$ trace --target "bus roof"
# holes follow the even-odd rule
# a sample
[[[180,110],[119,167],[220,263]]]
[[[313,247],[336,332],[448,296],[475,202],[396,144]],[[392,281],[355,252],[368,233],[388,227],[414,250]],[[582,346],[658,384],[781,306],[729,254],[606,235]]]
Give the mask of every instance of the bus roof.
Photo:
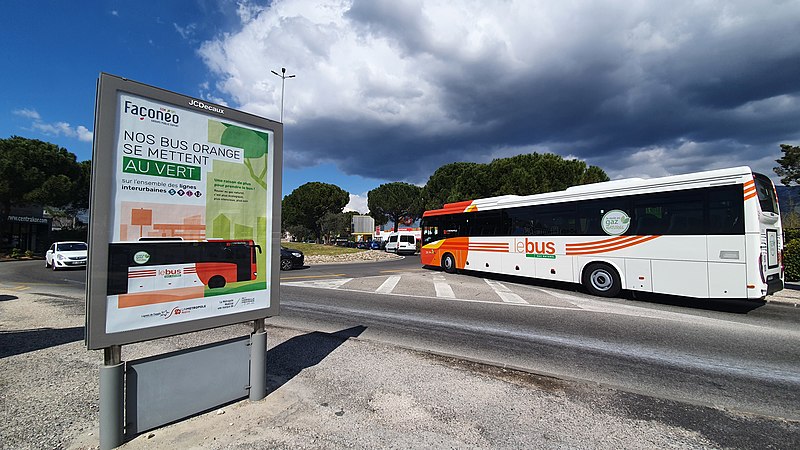
[[[748,182],[752,177],[752,170],[746,166],[737,167],[647,179],[637,178],[623,179],[570,187],[565,190],[525,196],[513,195],[507,195],[445,204],[442,209],[425,211],[423,217],[487,210],[510,208],[514,207],[598,198],[627,195],[657,191],[669,191]]]

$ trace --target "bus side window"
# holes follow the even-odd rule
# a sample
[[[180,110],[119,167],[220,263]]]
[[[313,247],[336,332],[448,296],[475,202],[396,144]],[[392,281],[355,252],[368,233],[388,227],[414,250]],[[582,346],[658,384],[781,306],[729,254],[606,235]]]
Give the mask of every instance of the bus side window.
[[[691,190],[667,195],[651,195],[635,200],[634,216],[636,223],[635,235],[698,235],[705,234],[704,228],[703,205],[703,195]]]
[[[589,236],[606,235],[601,226],[601,221],[603,214],[609,210],[608,205],[602,201],[590,201],[582,202],[578,206],[578,219],[577,223],[578,231],[578,235]]]
[[[739,185],[718,188],[709,192],[708,199],[708,221],[707,234],[714,235],[744,234],[743,207],[743,203],[741,199],[741,189]]]
[[[532,206],[525,207],[515,208],[508,210],[508,219],[510,226],[509,233],[514,236],[534,235],[534,207]]]

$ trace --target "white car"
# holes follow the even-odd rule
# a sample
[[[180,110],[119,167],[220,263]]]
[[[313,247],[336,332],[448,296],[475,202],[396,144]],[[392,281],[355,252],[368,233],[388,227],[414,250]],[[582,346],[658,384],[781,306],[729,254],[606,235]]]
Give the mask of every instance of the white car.
[[[46,267],[51,268],[55,271],[61,268],[74,267],[85,267],[87,264],[88,246],[85,242],[73,241],[67,241],[65,242],[57,242],[53,243],[46,253],[45,257]]]
[[[413,232],[407,232],[401,231],[397,232],[389,233],[385,251],[400,254],[404,253],[413,255],[416,251],[416,239]]]

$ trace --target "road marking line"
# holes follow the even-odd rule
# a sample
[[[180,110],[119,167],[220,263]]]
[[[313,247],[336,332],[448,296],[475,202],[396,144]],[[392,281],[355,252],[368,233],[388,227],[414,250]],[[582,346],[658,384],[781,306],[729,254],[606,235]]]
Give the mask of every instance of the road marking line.
[[[446,283],[440,282],[434,282],[434,286],[436,293],[436,297],[443,298],[455,298],[455,295],[450,285]]]
[[[394,289],[400,280],[402,276],[389,276],[375,292],[382,294],[391,294]]]
[[[338,279],[317,280],[301,281],[280,283],[283,285],[289,286],[306,287],[322,288],[331,289],[337,289],[354,279],[352,278],[336,278]]]
[[[282,280],[304,279],[318,278],[320,278],[339,277],[346,276],[346,274],[326,274],[328,275],[306,276],[282,277],[279,278]]]
[[[29,286],[21,285],[11,289],[18,291],[21,291],[30,289],[30,287]]]
[[[527,304],[527,302],[518,295],[512,292],[509,288],[502,284],[498,282],[487,279],[483,279],[494,291],[500,298],[503,302],[510,303],[523,303]]]
[[[417,268],[415,269],[395,270],[383,270],[378,273],[404,273],[416,271],[421,271],[426,270],[421,268]]]
[[[436,296],[438,298],[443,298],[454,299],[455,295],[450,285],[446,281],[443,275],[434,275],[433,280]]]

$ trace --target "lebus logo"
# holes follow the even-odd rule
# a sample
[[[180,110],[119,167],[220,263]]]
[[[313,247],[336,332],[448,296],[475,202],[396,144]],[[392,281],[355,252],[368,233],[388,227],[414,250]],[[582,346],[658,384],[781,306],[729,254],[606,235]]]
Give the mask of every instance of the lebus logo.
[[[158,270],[158,275],[163,277],[166,278],[170,278],[181,277],[183,273],[181,269],[160,269],[162,270]]]
[[[512,249],[517,253],[525,253],[527,257],[533,258],[556,259],[556,254],[555,243],[550,241],[532,241],[527,238],[523,239],[525,240],[515,239]]]
[[[180,119],[179,115],[173,110],[164,107],[152,108],[151,107],[138,105],[129,100],[125,100],[124,105],[124,112],[137,117],[141,120],[149,119],[153,122],[171,126],[178,126]]]

